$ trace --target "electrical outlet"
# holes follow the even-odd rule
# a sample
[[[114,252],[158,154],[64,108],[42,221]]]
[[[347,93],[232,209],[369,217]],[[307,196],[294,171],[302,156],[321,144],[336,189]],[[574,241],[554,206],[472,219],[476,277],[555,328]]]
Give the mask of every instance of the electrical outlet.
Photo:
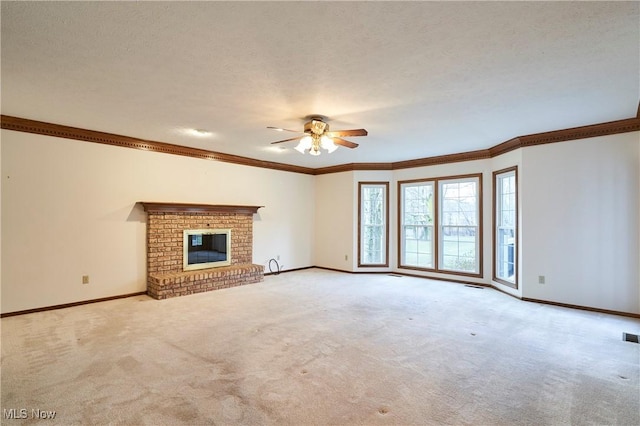
[[[82,284],[89,284],[89,276],[87,275],[83,275],[82,278]]]
[[[276,261],[277,259],[279,261],[280,259],[280,255],[277,255],[276,257]]]
[[[348,256],[346,253],[344,257],[345,261],[348,261]]]
[[[543,284],[547,283],[545,281],[545,276],[542,276],[542,275],[538,277],[538,282],[539,284]]]

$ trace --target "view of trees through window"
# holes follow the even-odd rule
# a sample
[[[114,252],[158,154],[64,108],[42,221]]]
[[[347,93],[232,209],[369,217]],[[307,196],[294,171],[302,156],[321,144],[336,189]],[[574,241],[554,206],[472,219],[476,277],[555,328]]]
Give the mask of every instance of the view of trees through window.
[[[481,260],[482,256],[482,174],[463,175],[465,176],[442,177],[398,182],[398,245],[398,267],[477,276],[482,276]],[[494,198],[494,247],[494,279],[517,288],[517,168],[513,167],[493,172]],[[359,241],[358,266],[388,266],[388,204],[389,182],[359,182]]]
[[[402,189],[402,239],[401,246],[403,247],[401,265],[425,268],[434,268],[434,187],[433,182],[420,182],[422,183],[403,184]]]
[[[388,204],[387,199],[388,183],[360,183],[360,222],[359,249],[360,255],[359,262],[360,266],[384,265],[388,265],[387,256],[387,216]]]
[[[456,178],[440,178],[417,181],[400,182],[400,216],[401,224],[400,247],[400,266],[422,269],[431,269],[472,274],[480,274],[480,175],[473,175]]]
[[[440,222],[441,254],[441,262],[440,269],[474,273],[478,272],[478,224],[479,206],[477,193],[478,187],[478,178],[468,178],[460,180],[440,182],[441,206]]]

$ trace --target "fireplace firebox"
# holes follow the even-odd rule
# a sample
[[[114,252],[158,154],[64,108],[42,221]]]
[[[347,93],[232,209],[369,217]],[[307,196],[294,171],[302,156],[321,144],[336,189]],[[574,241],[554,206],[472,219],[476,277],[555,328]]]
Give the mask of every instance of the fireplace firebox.
[[[183,270],[186,271],[211,268],[231,265],[231,229],[199,229],[195,230],[183,230]]]

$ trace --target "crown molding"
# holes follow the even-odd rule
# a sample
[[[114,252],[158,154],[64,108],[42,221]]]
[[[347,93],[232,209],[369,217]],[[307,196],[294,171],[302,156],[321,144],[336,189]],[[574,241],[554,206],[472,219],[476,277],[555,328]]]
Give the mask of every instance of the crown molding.
[[[636,131],[640,131],[640,118],[636,117],[627,119],[620,120],[596,124],[554,131],[540,133],[519,137],[521,147],[525,147],[553,143],[596,137]]]
[[[394,170],[420,167],[486,159],[495,157],[517,149],[544,144],[561,142],[629,132],[640,131],[640,104],[639,106],[638,117],[578,127],[516,137],[494,146],[488,149],[431,157],[388,163],[352,163],[315,169],[315,175],[360,170]]]
[[[485,159],[498,156],[517,149],[533,146],[631,132],[640,131],[640,103],[636,117],[608,122],[516,137],[487,149],[387,163],[351,163],[319,168],[311,168],[261,160],[189,147],[78,128],[4,115],[0,116],[2,129],[38,134],[123,147],[230,163],[261,168],[313,175],[365,170],[369,171],[384,170],[395,170]]]
[[[258,160],[250,158],[166,143],[141,139],[120,135],[49,123],[5,115],[1,115],[1,128],[4,129],[63,138],[103,144],[163,153],[237,164],[305,174],[314,174],[314,169],[274,162]]]
[[[416,159],[397,162],[392,163],[394,170],[399,169],[411,168],[437,165],[460,162],[471,161],[490,158],[489,150],[485,149],[481,150],[471,151],[460,153],[443,155],[439,156]]]
[[[393,163],[349,163],[340,165],[318,168],[314,169],[314,175],[318,175],[350,171],[367,170],[365,171],[380,170],[393,170]]]
[[[522,147],[520,138],[516,137],[492,147],[488,150],[491,157],[495,157],[509,152],[518,149]]]

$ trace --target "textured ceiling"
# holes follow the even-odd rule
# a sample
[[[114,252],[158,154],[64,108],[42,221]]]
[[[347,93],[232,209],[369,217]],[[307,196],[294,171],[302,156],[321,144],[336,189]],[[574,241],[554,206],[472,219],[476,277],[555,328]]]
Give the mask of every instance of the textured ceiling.
[[[321,167],[354,162],[391,162],[487,148],[516,136],[626,118],[635,116],[640,96],[640,2],[129,2],[1,2],[2,114],[308,167]],[[268,125],[302,130],[305,115],[328,115],[332,129],[367,128],[370,136],[347,138],[361,145],[356,150],[342,149],[315,158],[295,152],[293,143],[274,146],[269,143],[289,135],[265,129]],[[210,129],[212,136],[198,139],[183,132],[187,128]]]

